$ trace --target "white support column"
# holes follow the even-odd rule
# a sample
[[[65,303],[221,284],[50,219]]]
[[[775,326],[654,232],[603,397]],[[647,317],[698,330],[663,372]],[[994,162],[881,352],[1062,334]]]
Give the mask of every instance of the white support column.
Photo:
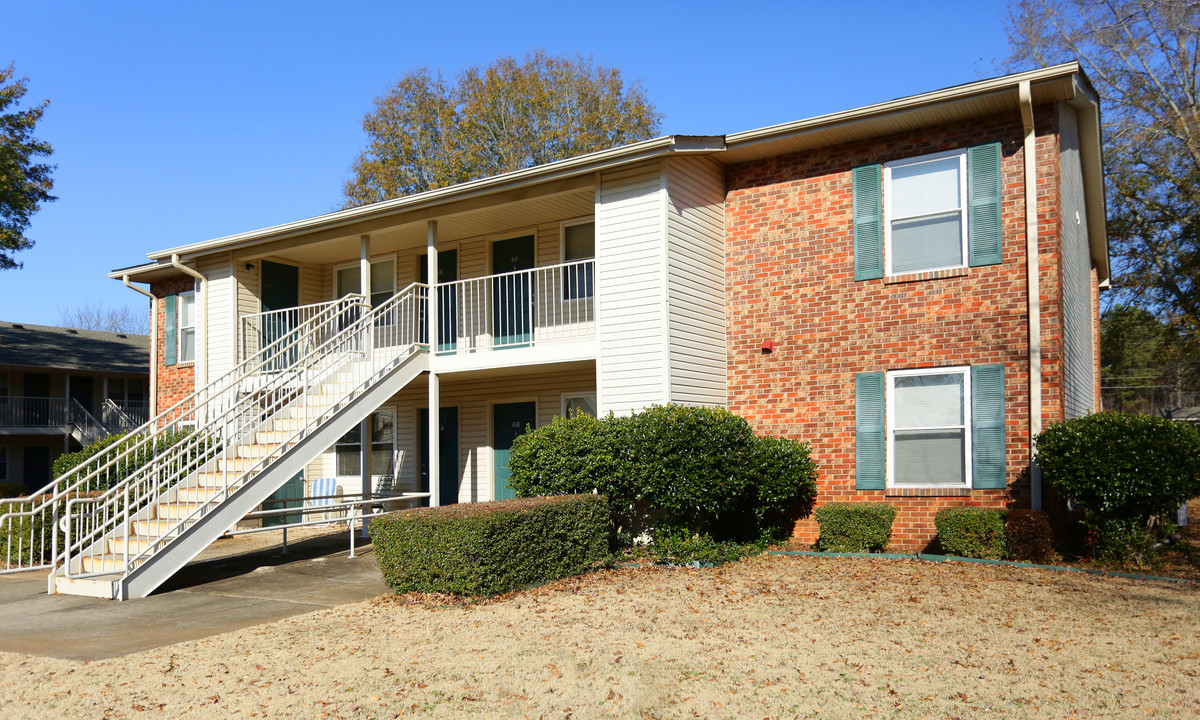
[[[430,499],[430,507],[440,507],[440,380],[432,364],[428,377],[428,432],[429,444],[427,458]],[[427,227],[427,261],[428,292],[426,304],[426,313],[428,322],[427,333],[430,357],[436,356],[438,337],[437,268],[437,221],[429,221]]]
[[[372,431],[371,414],[367,415],[360,424],[360,474],[364,501],[370,499],[373,492],[372,484],[371,461]],[[370,235],[361,235],[360,240],[360,294],[367,298],[368,305],[371,297],[370,288]],[[374,341],[373,334],[368,327],[366,334],[367,347],[365,348],[366,356],[370,359]],[[368,510],[367,506],[362,506],[364,517],[362,525],[363,538],[367,536],[368,523],[365,516]]]

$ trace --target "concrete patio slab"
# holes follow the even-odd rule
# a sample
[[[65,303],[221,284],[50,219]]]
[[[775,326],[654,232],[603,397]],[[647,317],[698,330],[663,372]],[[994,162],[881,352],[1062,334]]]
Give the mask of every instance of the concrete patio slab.
[[[46,572],[37,572],[0,576],[0,650],[81,661],[114,657],[219,634],[296,615],[372,598],[391,591],[382,581],[370,544],[357,546],[355,558],[348,558],[348,536],[343,532],[289,543],[287,554],[280,554],[279,545],[228,555],[229,548],[219,548],[188,565],[150,597],[124,602],[46,593]]]

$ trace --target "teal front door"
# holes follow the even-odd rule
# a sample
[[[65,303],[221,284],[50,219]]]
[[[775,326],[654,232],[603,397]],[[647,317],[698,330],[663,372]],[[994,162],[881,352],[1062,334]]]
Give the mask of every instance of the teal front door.
[[[534,268],[535,239],[533,235],[494,242],[493,247],[492,273],[499,276],[492,279],[492,321],[493,346],[500,348],[523,347],[532,342],[534,294],[530,274],[516,272]]]
[[[289,480],[265,501],[262,510],[277,510],[286,508],[301,507],[304,494],[304,484],[303,473],[299,473]],[[297,523],[302,520],[302,513],[271,515],[263,518],[263,527]]]
[[[459,484],[458,407],[441,407],[439,413],[440,426],[439,439],[439,485],[441,506],[458,503]],[[429,473],[428,436],[429,414],[428,409],[420,409],[418,423],[419,427],[421,492],[429,492]]]
[[[261,264],[261,303],[263,313],[296,307],[299,303],[298,267],[263,260]],[[293,313],[278,313],[265,317],[260,332],[260,347],[265,348],[283,337],[295,327],[297,320]],[[276,351],[271,353],[269,369],[282,370],[297,359],[294,347],[290,353],[282,354]]]
[[[536,402],[523,402],[520,403],[497,404],[493,406],[493,455],[494,499],[501,500],[515,497],[515,491],[507,484],[510,473],[508,464],[509,454],[514,440],[526,431],[526,427],[533,427],[536,423]]]
[[[444,354],[455,352],[458,329],[458,288],[454,285],[437,288],[438,331],[438,341],[437,352]],[[451,283],[457,280],[457,250],[442,250],[437,253],[438,271],[438,283]],[[418,261],[418,282],[428,283],[428,265],[426,256],[419,256]],[[426,343],[427,324],[423,310],[420,315],[418,331],[419,342]]]

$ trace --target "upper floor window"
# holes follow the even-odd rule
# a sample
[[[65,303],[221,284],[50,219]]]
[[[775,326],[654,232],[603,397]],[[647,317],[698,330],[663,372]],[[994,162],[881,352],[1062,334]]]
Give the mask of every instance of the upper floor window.
[[[396,280],[395,258],[370,261],[370,302],[372,307],[378,307],[395,294]],[[338,298],[351,294],[361,293],[361,267],[357,264],[338,268],[335,272],[335,293]]]
[[[195,291],[184,292],[178,295],[178,362],[190,362],[195,360],[196,342],[195,313]]]
[[[967,226],[966,151],[962,150],[889,163],[884,166],[885,255],[888,275],[931,271],[965,266],[967,254]]]
[[[908,158],[887,163],[858,166],[851,169],[854,263],[855,281],[879,279],[890,276],[1000,264],[1003,260],[1003,155],[1000,143],[996,142],[953,151]]]
[[[589,219],[562,224],[562,260],[567,263],[593,259],[595,255],[595,222]],[[594,265],[590,264],[572,265],[563,269],[563,297],[568,300],[592,297],[594,289]]]

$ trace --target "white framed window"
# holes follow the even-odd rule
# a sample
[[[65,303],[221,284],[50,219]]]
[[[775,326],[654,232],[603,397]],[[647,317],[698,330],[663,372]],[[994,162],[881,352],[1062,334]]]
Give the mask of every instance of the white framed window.
[[[196,345],[195,308],[195,291],[179,293],[177,310],[178,318],[177,325],[178,363],[191,362],[195,361]]]
[[[581,413],[598,416],[598,408],[597,399],[595,393],[578,393],[574,394],[562,394],[561,416],[565,418],[569,418]]]
[[[595,259],[595,222],[591,217],[562,222],[560,226],[561,259],[563,263]],[[594,264],[571,265],[563,270],[563,299],[568,300],[591,298],[594,292]]]
[[[370,261],[370,300],[372,307],[378,307],[394,295],[396,290],[396,261],[394,256]],[[335,299],[350,294],[361,293],[361,269],[359,263],[353,263],[334,268]]]
[[[967,150],[963,149],[895,161],[884,165],[884,225],[886,273],[892,275],[965,267],[968,261],[967,202]]]
[[[887,373],[886,400],[887,456],[887,485],[894,488],[968,488],[972,487],[971,388],[970,366],[891,371]]]
[[[381,491],[391,491],[394,480],[396,437],[396,410],[390,406],[379,409],[370,416],[370,469],[373,489]],[[361,426],[357,425],[334,444],[335,464],[335,473],[339,480],[347,480],[351,482],[340,483],[345,487],[352,487],[356,482],[361,489]]]

